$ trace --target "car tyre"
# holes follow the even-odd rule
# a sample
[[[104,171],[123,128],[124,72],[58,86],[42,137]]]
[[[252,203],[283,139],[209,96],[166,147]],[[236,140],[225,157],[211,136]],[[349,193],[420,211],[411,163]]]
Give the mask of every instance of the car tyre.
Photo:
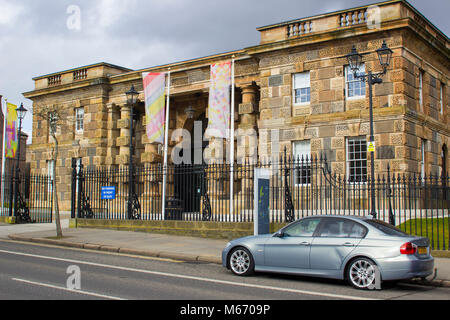
[[[350,262],[346,272],[347,280],[350,285],[357,289],[366,290],[373,289],[375,285],[376,279],[376,269],[377,265],[370,259],[361,257],[355,259]]]
[[[235,275],[240,276],[248,276],[254,273],[254,260],[251,253],[247,249],[242,247],[239,247],[232,250],[229,256],[228,261],[231,270]]]

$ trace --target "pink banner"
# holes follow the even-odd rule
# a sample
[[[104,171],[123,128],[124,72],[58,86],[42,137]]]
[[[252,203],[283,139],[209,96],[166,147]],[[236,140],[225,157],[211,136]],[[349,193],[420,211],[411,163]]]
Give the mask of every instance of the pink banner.
[[[143,73],[143,79],[145,98],[146,119],[147,127],[147,134],[150,143],[159,143],[164,144],[165,118],[165,73]]]
[[[206,132],[206,137],[228,138],[229,127],[230,123],[230,100],[231,72],[231,62],[225,62],[212,65],[211,68],[211,83],[209,99],[209,106],[208,115],[209,121],[208,128]]]

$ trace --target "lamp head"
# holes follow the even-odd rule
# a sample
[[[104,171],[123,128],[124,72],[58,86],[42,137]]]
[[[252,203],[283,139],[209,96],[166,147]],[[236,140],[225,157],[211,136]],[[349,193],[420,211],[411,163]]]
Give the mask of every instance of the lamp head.
[[[23,103],[22,103],[19,108],[16,109],[17,114],[18,118],[18,119],[23,120],[25,117],[28,110],[24,108]]]
[[[377,52],[380,64],[383,68],[383,69],[385,73],[390,64],[390,62],[393,52],[387,45],[385,41],[384,40],[382,46],[379,50],[378,48]]]
[[[139,94],[135,89],[134,85],[133,84],[131,88],[127,93],[126,91],[127,102],[128,104],[133,105],[137,103],[138,98]]]
[[[348,62],[351,70],[352,70],[354,74],[358,74],[357,73],[360,69],[362,61],[362,57],[357,51],[355,46],[353,46],[352,51],[351,53],[347,55]]]

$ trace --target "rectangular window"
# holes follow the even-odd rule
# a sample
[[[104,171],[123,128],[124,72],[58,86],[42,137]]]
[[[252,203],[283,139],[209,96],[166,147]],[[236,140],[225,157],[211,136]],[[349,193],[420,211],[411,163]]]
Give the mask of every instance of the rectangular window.
[[[419,76],[419,101],[420,111],[424,112],[423,105],[423,71],[420,71]]]
[[[441,83],[440,88],[440,112],[442,116],[444,113],[444,85],[445,84]]]
[[[302,73],[294,74],[293,78],[294,98],[294,102],[296,105],[301,104],[306,104],[310,103],[311,99],[310,98],[311,93],[310,78],[310,72],[306,72]]]
[[[78,133],[83,132],[84,128],[84,108],[77,108],[76,110],[75,108],[76,114],[76,130]]]
[[[346,97],[349,98],[357,98],[361,99],[366,97],[366,87],[365,80],[362,78],[355,78],[355,76],[352,70],[351,70],[349,66],[346,66],[345,73],[346,73],[345,78],[346,76]],[[359,74],[360,75],[365,73],[365,65],[361,64],[359,71],[358,70],[357,75]]]
[[[365,137],[358,138],[347,138],[347,164],[348,176],[349,182],[356,183],[362,183],[367,182],[367,141]]]
[[[296,185],[309,185],[311,182],[311,150],[310,141],[308,140],[306,141],[302,141],[294,142],[293,146],[294,166],[295,164],[294,176],[294,180]]]

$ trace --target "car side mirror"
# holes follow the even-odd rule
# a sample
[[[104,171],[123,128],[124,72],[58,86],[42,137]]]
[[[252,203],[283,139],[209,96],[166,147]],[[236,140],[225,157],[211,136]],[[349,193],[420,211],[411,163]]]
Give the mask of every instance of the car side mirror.
[[[275,233],[274,236],[274,237],[283,238],[284,238],[285,235],[283,231],[279,231]]]

